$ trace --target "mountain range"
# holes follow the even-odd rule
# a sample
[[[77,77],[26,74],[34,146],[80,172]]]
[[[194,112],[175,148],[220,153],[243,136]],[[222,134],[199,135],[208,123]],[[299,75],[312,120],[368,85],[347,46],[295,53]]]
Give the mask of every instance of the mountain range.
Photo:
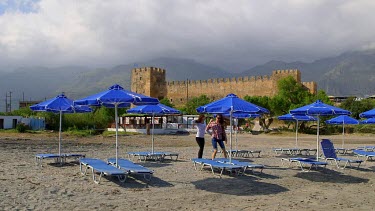
[[[12,91],[12,109],[18,108],[18,101],[23,100],[42,100],[53,97],[63,91],[70,98],[75,99],[99,92],[105,89],[116,82],[121,85],[126,89],[130,89],[130,81],[131,69],[139,67],[152,66],[166,69],[166,76],[168,81],[173,80],[203,80],[211,78],[222,78],[248,76],[271,75],[273,70],[282,69],[298,69],[301,71],[302,81],[316,81],[319,89],[325,90],[328,95],[345,96],[357,96],[361,97],[375,94],[375,54],[375,50],[367,50],[365,51],[356,51],[344,53],[335,57],[325,58],[310,62],[294,62],[272,61],[250,68],[239,73],[232,73],[217,66],[202,64],[190,59],[178,58],[159,58],[147,61],[133,63],[115,66],[111,68],[91,68],[83,66],[67,66],[54,68],[40,67],[21,67],[11,71],[7,70],[0,70],[0,89],[4,97],[0,99],[0,111],[5,111],[5,99]]]

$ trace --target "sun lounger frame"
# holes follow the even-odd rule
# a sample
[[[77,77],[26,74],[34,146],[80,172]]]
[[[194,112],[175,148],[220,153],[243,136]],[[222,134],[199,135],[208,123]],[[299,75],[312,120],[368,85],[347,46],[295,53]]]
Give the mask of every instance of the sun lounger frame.
[[[86,175],[87,175],[87,170],[91,170],[93,181],[97,184],[99,184],[103,176],[116,176],[120,182],[124,183],[126,180],[129,173],[129,172],[119,169],[111,165],[110,166],[107,162],[97,159],[87,158],[83,158],[79,160],[80,164],[80,170],[81,174]],[[97,174],[99,174],[98,178]],[[97,166],[100,165],[100,167]]]
[[[143,175],[144,179],[148,181],[150,181],[154,172],[154,171],[147,168],[141,165],[136,164],[129,160],[125,159],[118,159],[118,167],[130,173],[129,174],[129,175],[134,174]],[[110,158],[109,160],[108,158],[108,163],[114,166],[116,165],[116,159],[114,158]]]
[[[133,161],[137,156],[138,160],[142,161],[153,160],[163,162],[166,157],[170,157],[171,161],[175,156],[175,160],[179,160],[178,159],[179,154],[174,152],[149,152],[146,151],[142,152],[129,152],[127,153],[130,159],[131,158]]]
[[[36,164],[42,167],[44,158],[45,159],[54,159],[55,164],[56,163],[60,163],[62,165],[65,163],[68,158],[72,158],[76,160],[80,158],[84,158],[85,156],[85,154],[69,153],[65,153],[67,154],[60,154],[62,155],[56,154],[36,154],[35,157]]]
[[[353,166],[351,164],[353,163],[358,164],[357,168],[359,168],[359,167],[363,161],[361,160],[354,160],[346,158],[337,157],[336,150],[334,147],[333,142],[328,139],[322,139],[321,144],[323,154],[326,161],[331,163],[333,162],[336,164],[337,168],[344,169],[349,165],[349,166]],[[345,162],[345,163],[343,167],[340,167],[340,162]]]
[[[220,173],[219,176],[221,178],[224,171],[228,171],[231,173],[234,171],[236,175],[240,175],[242,173],[243,167],[241,166],[219,162],[214,160],[198,158],[194,158],[196,159],[192,159],[193,165],[194,163],[194,168],[197,170],[196,164],[200,164],[201,166],[200,170],[204,170],[202,169],[207,166],[211,168],[211,171],[213,175],[216,175],[214,171],[214,169],[218,169]]]
[[[216,158],[215,161],[226,163],[234,165],[242,166],[243,168],[243,173],[247,172],[246,171],[246,170],[250,170],[253,174],[261,174],[263,172],[264,166],[265,165],[259,164],[254,164],[250,162],[246,162],[232,159],[230,163],[228,158]],[[254,170],[256,169],[260,169],[260,171],[258,172]]]
[[[291,155],[289,156],[302,155],[308,156],[312,155],[316,155],[316,149],[302,148],[274,148],[272,149],[276,154],[277,155],[282,154]]]
[[[366,158],[364,160],[364,164],[362,165],[366,165],[366,164],[368,160],[373,160],[373,159],[375,156],[375,152],[368,151],[362,150],[356,149],[358,150],[353,150],[353,152],[358,158],[362,157]]]
[[[230,152],[232,155],[232,157],[250,157],[251,154],[251,157],[260,157],[261,150],[227,150],[228,155]]]
[[[288,167],[290,167],[293,162],[294,164],[295,162],[296,166],[300,167],[301,171],[304,172],[309,172],[314,166],[317,171],[319,166],[324,166],[325,169],[327,164],[327,162],[317,161],[310,158],[281,158],[282,165],[284,165],[284,162],[287,162],[288,164],[287,168]],[[310,166],[307,170],[303,167],[307,166],[308,165]]]

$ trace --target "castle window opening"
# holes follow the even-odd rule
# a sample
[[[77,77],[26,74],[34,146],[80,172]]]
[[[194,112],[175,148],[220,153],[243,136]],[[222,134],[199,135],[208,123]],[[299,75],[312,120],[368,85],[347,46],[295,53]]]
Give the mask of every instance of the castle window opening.
[[[181,97],[180,99],[181,103],[183,100]]]
[[[173,99],[171,97],[170,102],[173,102]]]
[[[139,77],[139,80],[142,80],[142,77]]]

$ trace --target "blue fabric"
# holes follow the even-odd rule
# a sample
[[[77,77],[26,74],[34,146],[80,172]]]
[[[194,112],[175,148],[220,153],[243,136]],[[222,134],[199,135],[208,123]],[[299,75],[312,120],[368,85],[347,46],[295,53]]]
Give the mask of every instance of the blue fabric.
[[[336,159],[337,157],[335,149],[333,144],[330,140],[326,139],[323,139],[321,142],[322,150],[325,158],[332,158]]]
[[[148,114],[160,115],[171,114],[180,114],[182,113],[178,110],[167,106],[163,104],[160,103],[156,105],[143,105],[132,108],[127,110],[127,113],[131,113]]]
[[[359,114],[360,117],[363,118],[371,118],[375,117],[375,109],[374,109],[367,111]]]
[[[359,123],[363,124],[375,124],[375,118],[368,118],[370,119],[363,120]]]
[[[327,124],[337,124],[341,125],[346,124],[359,124],[359,121],[358,120],[346,115],[341,115],[339,116],[326,121]]]
[[[68,98],[63,94],[61,94],[54,98],[45,101],[35,105],[30,106],[30,109],[34,111],[42,111],[49,112],[58,113],[62,110],[62,113],[71,113],[78,112],[78,113],[85,112],[92,112],[91,108],[90,108],[86,106],[74,106],[74,104],[72,100]]]
[[[239,113],[234,113],[232,114],[232,118],[240,119],[247,118],[255,118],[260,116],[260,114],[244,113],[237,112]],[[224,113],[226,114],[222,114],[223,116],[228,118],[229,116],[230,118],[230,114],[228,113]],[[214,115],[215,117],[217,116],[215,115]]]
[[[131,172],[132,173],[147,173],[152,174],[153,172],[153,170],[151,170],[143,166],[136,164],[129,160],[125,159],[118,159],[118,166],[123,169]],[[109,160],[108,158],[108,163],[115,164],[116,164],[116,159],[114,158],[110,158]]]
[[[318,100],[317,101],[313,103],[296,109],[290,110],[290,113],[293,115],[305,115],[318,116],[341,115],[349,115],[352,113],[351,112],[340,108],[325,104],[322,101]]]
[[[305,115],[293,115],[289,113],[278,117],[279,120],[290,121],[297,121],[295,120],[302,121],[314,121],[318,120],[314,117]]]
[[[128,107],[132,104],[138,105],[153,104],[158,104],[159,100],[155,98],[150,97],[123,89],[119,84],[115,84],[107,90],[90,96],[74,101],[74,105],[86,105],[95,106],[116,107],[113,105],[117,104],[119,108]]]
[[[239,98],[234,94],[228,94],[226,97],[208,104],[203,106],[198,107],[196,110],[199,113],[205,113],[228,114],[232,111],[234,113],[251,113],[256,114],[268,113],[270,112],[266,109],[251,103]]]

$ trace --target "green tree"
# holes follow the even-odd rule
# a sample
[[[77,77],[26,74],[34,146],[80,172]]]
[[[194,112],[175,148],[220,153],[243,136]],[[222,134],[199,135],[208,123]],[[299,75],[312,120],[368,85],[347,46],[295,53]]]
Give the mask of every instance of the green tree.
[[[292,76],[288,76],[288,77],[282,79],[278,81],[278,91],[277,95],[285,100],[290,105],[299,105],[303,103],[305,99],[309,97],[311,95],[307,89],[301,84],[296,81]]]
[[[200,106],[205,105],[211,102],[211,100],[205,95],[201,95],[201,96],[190,99],[184,107],[180,109],[183,113],[188,114],[197,114],[196,109]]]
[[[372,99],[364,99],[359,101],[354,97],[350,97],[341,103],[340,107],[344,109],[348,110],[352,112],[352,116],[356,118],[359,118],[359,114],[366,111],[373,109],[375,106],[375,101]]]
[[[160,100],[160,103],[170,107],[175,108],[175,105],[173,103],[172,104],[168,98],[164,98]]]

